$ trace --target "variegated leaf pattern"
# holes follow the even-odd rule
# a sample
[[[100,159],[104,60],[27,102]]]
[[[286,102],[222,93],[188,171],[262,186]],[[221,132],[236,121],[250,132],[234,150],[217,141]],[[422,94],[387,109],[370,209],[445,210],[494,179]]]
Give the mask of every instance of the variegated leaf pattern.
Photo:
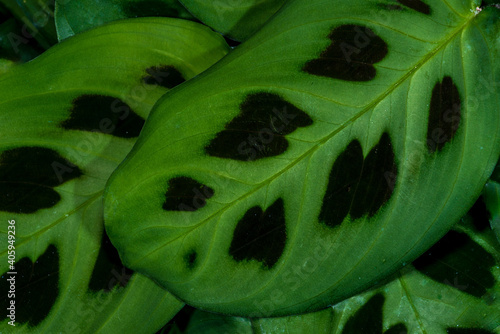
[[[295,334],[309,333],[326,334],[357,334],[361,333],[384,334],[500,334],[500,301],[498,297],[500,293],[500,243],[496,241],[488,224],[484,204],[481,198],[457,226],[414,262],[406,266],[384,284],[379,284],[370,291],[353,297],[327,309],[302,315],[277,318],[259,319],[249,319],[225,316],[199,311],[193,314],[186,329],[183,334],[206,334],[210,333],[231,334],[276,334],[280,333]]]
[[[260,31],[208,71],[166,95],[156,105],[131,153],[110,178],[105,195],[105,227],[126,266],[150,276],[186,303],[205,310],[250,317],[275,316],[303,313],[326,307],[362,291],[414,259],[438,240],[473,204],[498,160],[500,145],[499,45],[500,11],[495,6],[477,10],[481,2],[457,0],[435,1],[356,0],[345,2],[317,0],[291,0]]]
[[[83,33],[57,45],[30,62],[15,66],[0,76],[0,251],[2,255],[0,289],[3,310],[7,310],[12,299],[16,302],[15,333],[84,333],[155,332],[179,310],[184,304],[149,279],[124,267],[104,230],[102,196],[106,180],[132,147],[154,103],[167,91],[205,70],[227,53],[229,48],[222,37],[198,23],[164,18],[146,18],[120,21]],[[14,327],[7,323],[13,319],[4,317],[0,325],[0,332],[10,333]],[[8,297],[13,270],[15,274],[15,298]],[[15,246],[15,261],[10,269],[7,259]],[[15,242],[7,236],[15,232]]]
[[[128,18],[141,17],[172,17],[195,20],[180,3],[178,0],[104,0],[97,1],[89,0],[72,1],[59,0],[55,0],[55,17],[58,39],[61,40],[111,21]]]

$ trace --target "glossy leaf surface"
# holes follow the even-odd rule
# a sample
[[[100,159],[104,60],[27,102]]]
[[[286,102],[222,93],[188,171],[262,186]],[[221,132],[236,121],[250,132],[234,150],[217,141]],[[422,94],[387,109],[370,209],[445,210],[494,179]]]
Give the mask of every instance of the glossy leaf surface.
[[[104,0],[96,1],[90,0],[70,1],[56,1],[55,17],[58,37],[61,40],[87,30],[111,21],[128,18],[143,17],[170,17],[188,19],[194,19],[177,0]]]
[[[59,44],[29,63],[15,66],[0,77],[0,203],[0,253],[5,260],[11,245],[8,241],[9,221],[15,221],[16,313],[15,333],[82,333],[155,332],[184,305],[149,279],[125,267],[104,231],[102,197],[106,180],[132,147],[150,110],[159,97],[171,88],[203,71],[227,53],[229,48],[220,36],[200,24],[168,18],[148,18],[119,21],[82,34]],[[9,265],[6,260],[0,263],[2,291],[8,291]],[[12,332],[6,317],[0,325],[0,332]],[[2,297],[2,304],[6,310],[9,300],[6,292]]]
[[[360,292],[415,258],[437,241],[474,203],[498,159],[500,146],[499,81],[499,9],[492,6],[476,12],[477,1],[418,2],[364,1],[335,2],[316,0],[297,0],[288,2],[261,31],[208,71],[166,95],[158,102],[132,152],[110,179],[105,196],[105,226],[126,265],[149,276],[190,305],[212,311],[252,317],[290,315],[320,309]]]
[[[218,0],[214,1],[192,0],[180,0],[185,7],[196,17],[206,24],[222,34],[238,41],[243,41],[247,39],[263,26],[268,19],[277,12],[286,1],[284,0],[247,0],[243,1],[235,0]]]
[[[341,333],[358,333],[363,331],[363,327],[368,330],[374,325],[366,321],[367,313],[379,313],[380,328],[386,332],[393,328],[392,333],[470,333],[493,334],[500,332],[500,306],[498,297],[500,293],[500,245],[487,226],[487,221],[482,221],[467,215],[464,220],[415,261],[399,272],[394,280],[379,288],[343,302],[333,308],[338,318],[347,319]],[[355,319],[356,315],[366,320],[354,322],[350,319]],[[375,306],[374,299],[379,298],[382,302]],[[348,332],[350,320],[353,325]],[[400,328],[397,332],[394,328]]]
[[[191,319],[186,333],[214,333],[218,329],[220,333],[275,334],[279,333],[298,334],[304,333],[333,334],[356,334],[360,333],[383,334],[423,334],[427,333],[444,334],[456,333],[481,334],[491,334],[500,333],[500,302],[498,298],[500,291],[500,244],[493,236],[486,219],[477,217],[477,209],[473,209],[457,228],[451,231],[434,246],[412,264],[399,271],[389,282],[324,310],[303,315],[268,319],[246,319],[219,315],[198,311]],[[479,295],[474,292],[485,288]]]

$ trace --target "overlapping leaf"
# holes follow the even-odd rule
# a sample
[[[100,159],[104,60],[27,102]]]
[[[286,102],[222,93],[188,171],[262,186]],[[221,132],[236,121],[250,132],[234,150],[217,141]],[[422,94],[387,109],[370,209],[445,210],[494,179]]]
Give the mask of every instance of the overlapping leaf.
[[[57,43],[57,37],[54,19],[54,0],[26,0],[22,1],[12,0],[0,0],[0,3],[6,7],[22,25],[21,31],[17,34],[14,39],[16,46],[20,47],[23,44],[32,43],[34,39],[43,49],[47,49],[51,46]]]
[[[190,12],[204,23],[223,34],[235,40],[240,41],[246,40],[262,27],[267,20],[282,7],[286,0],[253,0],[249,1],[233,0],[219,0],[213,1],[191,0],[180,0],[182,3]]]
[[[193,0],[180,0],[189,11],[203,22],[209,26],[225,35],[238,41],[244,41],[254,34],[272,15],[276,13],[285,2],[285,0],[217,0],[213,1]]]
[[[399,271],[391,281],[373,290],[351,298],[325,310],[298,316],[266,319],[249,319],[229,317],[197,311],[193,316],[185,333],[189,334],[220,333],[244,333],[275,334],[280,333],[299,334],[303,333],[346,334],[371,333],[376,334],[430,333],[437,334],[461,334],[467,333],[490,334],[500,333],[500,302],[498,298],[500,294],[500,244],[495,239],[482,210],[475,208],[458,226],[412,264]]]
[[[13,67],[0,77],[0,201],[0,252],[5,261],[0,263],[2,291],[7,291],[9,284],[6,279],[10,277],[7,257],[9,221],[15,221],[16,332],[45,333],[65,332],[76,333],[154,332],[179,310],[183,304],[148,279],[125,268],[103,230],[102,195],[106,180],[132,147],[151,108],[159,97],[170,89],[206,69],[227,53],[229,48],[220,36],[200,24],[168,18],[125,20],[98,28],[61,43],[29,63]],[[12,332],[12,328],[5,319],[0,325],[0,332]],[[5,292],[1,299],[5,310],[11,299]]]
[[[206,310],[246,316],[277,316],[315,310],[340,301],[360,291],[412,260],[439,239],[468,209],[479,194],[498,159],[500,146],[499,81],[499,8],[489,7],[477,12],[478,1],[415,2],[386,0],[358,1],[295,0],[288,3],[265,27],[221,62],[177,91],[165,95],[152,113],[133,151],[111,178],[105,197],[105,221],[107,230],[126,265],[152,277],[187,303]]]
[[[500,306],[498,298],[500,291],[500,245],[493,236],[486,220],[467,215],[464,220],[412,264],[407,266],[396,275],[395,279],[381,287],[347,300],[333,307],[336,330],[330,333],[359,333],[363,332],[382,333],[477,333],[492,334],[500,332]]]
[[[111,21],[127,18],[142,17],[171,17],[187,19],[194,19],[177,0],[106,0],[94,1],[90,0],[78,1],[56,1],[55,17],[57,30],[59,41],[76,34]]]

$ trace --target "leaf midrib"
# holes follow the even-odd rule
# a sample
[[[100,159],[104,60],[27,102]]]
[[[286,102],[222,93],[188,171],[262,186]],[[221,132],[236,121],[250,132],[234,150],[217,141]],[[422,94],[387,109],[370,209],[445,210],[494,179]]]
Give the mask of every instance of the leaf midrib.
[[[48,225],[39,230],[34,233],[27,235],[23,237],[22,241],[16,241],[16,247],[19,247],[31,241],[35,238],[62,222],[83,208],[91,205],[95,201],[101,198],[102,194],[103,194],[104,190],[100,190],[91,196],[79,205],[73,209],[67,212]],[[0,252],[0,256],[7,253],[7,248],[2,252]],[[31,216],[36,214],[30,214]]]
[[[187,231],[172,239],[150,252],[135,261],[130,262],[130,266],[135,266],[136,263],[141,263],[143,259],[153,254],[163,248],[174,242],[179,238],[183,238],[197,228],[213,218],[222,214],[232,206],[250,196],[269,184],[322,147],[327,142],[337,134],[361,117],[381,102],[403,84],[408,79],[432,59],[437,54],[447,46],[461,33],[470,25],[477,15],[472,13],[470,18],[457,28],[450,34],[443,39],[442,42],[437,43],[438,46],[421,59],[411,70],[406,73],[386,90],[361,110],[353,117],[342,124],[328,135],[317,141],[317,143],[281,170],[265,180],[255,185],[255,188],[246,193],[210,215],[202,220]]]

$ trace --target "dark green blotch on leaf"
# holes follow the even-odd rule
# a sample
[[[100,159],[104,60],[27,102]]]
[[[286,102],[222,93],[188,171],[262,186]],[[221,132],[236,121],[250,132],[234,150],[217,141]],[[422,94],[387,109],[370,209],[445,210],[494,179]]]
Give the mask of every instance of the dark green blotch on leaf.
[[[304,66],[302,70],[310,74],[320,76],[349,81],[369,81],[374,79],[376,75],[376,71],[374,64],[379,62],[384,59],[388,52],[387,44],[368,27],[356,25],[343,25],[336,28],[327,36],[331,40],[331,44],[320,54],[319,58],[308,61]]]
[[[146,69],[147,75],[143,77],[143,83],[150,85],[158,85],[170,89],[184,82],[185,80],[181,73],[173,66],[168,65],[163,65],[159,66],[154,66]]]
[[[47,317],[59,294],[59,256],[57,248],[53,245],[49,245],[45,252],[33,263],[28,257],[23,257],[15,263],[15,291],[15,299],[8,298],[8,292],[10,289],[10,281],[7,280],[13,276],[6,272],[2,274],[0,282],[0,287],[3,309],[6,313],[12,299],[16,301],[15,321],[17,326],[27,323],[31,327],[37,326]],[[10,320],[4,317],[5,321]]]
[[[423,274],[426,275],[435,281],[447,285],[463,292],[479,298],[486,294],[488,288],[492,288],[496,280],[489,269],[496,265],[495,260],[486,250],[474,241],[466,234],[458,232],[452,230],[425,253],[413,262],[414,267]]]
[[[83,95],[76,98],[73,103],[69,118],[61,123],[62,127],[67,130],[77,130],[93,132],[98,132],[124,138],[131,138],[139,136],[141,130],[144,124],[144,119],[137,115],[126,103],[115,97],[90,94],[92,95]]]
[[[485,204],[483,196],[480,196],[476,201],[472,208],[467,212],[472,219],[472,223],[475,229],[479,232],[481,232],[490,228],[490,214]]]
[[[108,292],[117,286],[125,287],[128,283],[133,273],[133,271],[125,267],[121,261],[118,252],[111,242],[105,231],[104,230],[99,251],[88,286],[89,290],[94,292],[101,291]]]
[[[360,178],[355,190],[355,195],[351,207],[350,214],[353,219],[357,219],[366,214],[371,218],[392,195],[394,188],[397,171],[394,152],[393,152],[391,140],[388,134],[384,133],[381,137],[379,143],[371,149],[363,164]]]
[[[372,297],[352,316],[348,319],[342,332],[342,334],[357,334],[361,333],[368,334],[382,334],[383,328],[383,306],[385,301],[385,297],[381,293],[377,293]]]
[[[207,199],[210,199],[214,194],[214,190],[211,188],[189,177],[182,176],[171,179],[168,182],[168,188],[165,194],[165,201],[162,206],[165,211],[195,211],[205,206]]]
[[[433,89],[429,109],[429,117],[427,133],[427,145],[429,152],[433,153],[437,150],[442,150],[445,145],[452,140],[459,127],[461,120],[461,105],[462,101],[457,87],[450,76],[445,76],[441,82],[436,83]]]
[[[186,254],[184,258],[188,269],[193,269],[195,266],[196,265],[197,253],[195,250],[191,250]]]
[[[249,209],[238,223],[234,231],[232,241],[229,250],[229,254],[238,262],[243,261],[256,260],[262,263],[264,268],[270,269],[277,263],[283,252],[287,239],[285,215],[283,199],[278,199],[264,211],[258,205]]]
[[[0,184],[2,184],[2,190],[0,193],[0,211],[16,213],[33,213],[41,209],[49,208],[57,204],[61,198],[58,192],[51,188],[53,188],[60,185],[69,180],[80,177],[82,173],[80,169],[67,160],[61,157],[59,153],[51,149],[40,147],[22,147],[4,151],[0,156]]]
[[[397,174],[397,167],[389,134],[384,133],[377,145],[372,148],[366,158],[364,158],[361,145],[358,140],[353,140],[341,154],[336,159],[330,172],[329,179],[320,214],[319,220],[331,228],[340,225],[349,213],[352,219],[359,219],[366,214],[371,218],[389,200],[393,192]]]
[[[386,334],[407,334],[408,332],[407,327],[402,323],[400,323],[393,326],[383,333]]]
[[[403,9],[404,8],[398,5],[392,4],[378,4],[378,8],[379,7],[386,10],[395,11],[402,11]]]
[[[340,225],[348,214],[355,194],[356,185],[359,180],[362,169],[364,159],[362,149],[358,140],[353,140],[347,147],[336,159],[330,172],[328,186],[323,200],[323,204],[320,213],[319,220],[328,226],[333,227]]]
[[[305,127],[310,125],[314,122],[306,113],[276,94],[270,93],[255,93],[249,95],[240,106],[241,113],[225,126],[224,130],[218,133],[205,148],[206,153],[215,157],[244,161],[253,161],[282,154],[288,149],[289,144],[285,136],[293,132],[299,127]]]

